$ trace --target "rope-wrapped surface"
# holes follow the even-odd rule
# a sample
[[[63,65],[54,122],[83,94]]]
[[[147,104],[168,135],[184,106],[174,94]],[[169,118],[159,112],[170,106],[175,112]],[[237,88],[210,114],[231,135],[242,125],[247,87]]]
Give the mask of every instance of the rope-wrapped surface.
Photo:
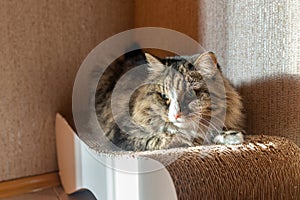
[[[186,200],[193,199],[300,199],[300,148],[295,144],[287,139],[281,137],[267,136],[248,136],[244,144],[240,145],[232,145],[226,146],[222,145],[202,146],[184,149],[179,149],[179,151],[166,151],[163,153],[157,153],[153,152],[146,155],[163,163],[175,154],[181,153],[178,159],[166,166],[174,182],[178,197],[178,199]]]
[[[165,165],[173,181],[177,193],[178,199],[182,200],[205,199],[300,199],[300,148],[293,142],[283,137],[258,135],[246,136],[245,142],[240,145],[212,145],[152,151],[138,152],[116,152],[110,151],[105,153],[100,151],[94,146],[93,150],[101,156],[107,156],[116,158],[121,157],[150,158],[156,160]],[[66,130],[73,132],[67,122],[63,121]]]

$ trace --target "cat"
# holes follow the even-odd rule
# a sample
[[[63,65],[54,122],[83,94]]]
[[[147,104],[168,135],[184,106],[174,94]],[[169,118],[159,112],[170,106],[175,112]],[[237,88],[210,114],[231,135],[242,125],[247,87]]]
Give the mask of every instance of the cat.
[[[98,121],[105,134],[111,142],[123,150],[130,151],[137,151],[154,150],[184,147],[190,147],[205,144],[239,144],[243,142],[243,122],[244,116],[242,110],[243,108],[240,95],[237,92],[223,75],[214,53],[210,52],[205,52],[199,55],[166,57],[162,59],[140,50],[126,54],[112,63],[102,76],[98,84],[95,99],[95,106]],[[111,101],[112,103],[112,92],[117,83],[124,74],[135,67],[142,64],[146,65],[147,70],[143,79],[144,84],[137,88],[130,97],[129,103],[123,102],[123,96],[130,94],[126,91],[122,92],[118,95],[117,104],[121,104],[125,105],[124,109],[118,107],[118,112],[113,115]],[[130,77],[134,79],[140,76]]]

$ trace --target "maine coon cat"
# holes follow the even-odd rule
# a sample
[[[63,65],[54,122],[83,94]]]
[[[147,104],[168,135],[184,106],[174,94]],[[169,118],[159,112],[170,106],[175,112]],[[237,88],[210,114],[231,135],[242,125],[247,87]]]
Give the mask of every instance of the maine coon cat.
[[[95,102],[97,116],[99,123],[105,134],[113,143],[124,150],[138,151],[147,150],[165,149],[179,147],[187,147],[204,144],[239,144],[243,142],[243,136],[242,131],[243,119],[241,98],[228,81],[223,75],[217,61],[215,54],[211,52],[206,52],[200,55],[167,57],[162,59],[141,51],[136,51],[127,54],[110,65],[110,67],[103,75],[98,84]],[[148,73],[145,77],[144,84],[137,88],[130,98],[129,104],[123,103],[128,107],[129,117],[125,110],[120,109],[117,115],[113,117],[111,103],[112,91],[117,82],[123,74],[136,66],[142,64],[146,64]],[[124,121],[124,119],[129,119],[120,125],[116,121]],[[122,96],[117,102],[122,104]]]

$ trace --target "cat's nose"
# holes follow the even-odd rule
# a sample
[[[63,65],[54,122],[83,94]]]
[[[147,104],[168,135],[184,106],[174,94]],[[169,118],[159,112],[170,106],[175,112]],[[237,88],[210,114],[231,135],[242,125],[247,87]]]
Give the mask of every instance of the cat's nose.
[[[175,119],[178,120],[176,119],[180,118],[180,114],[178,113],[174,115]]]

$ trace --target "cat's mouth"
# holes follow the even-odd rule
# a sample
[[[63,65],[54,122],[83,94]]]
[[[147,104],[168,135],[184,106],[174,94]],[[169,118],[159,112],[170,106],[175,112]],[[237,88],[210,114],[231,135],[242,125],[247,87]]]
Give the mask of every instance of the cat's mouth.
[[[191,121],[187,120],[189,119],[180,118],[176,120],[172,120],[168,118],[165,121],[167,127],[169,127],[173,129],[182,130],[184,129],[189,130],[193,128],[194,127],[191,122]]]
[[[179,120],[173,121],[171,122],[173,126],[174,126],[180,129],[190,129],[190,123],[188,121],[181,119],[183,120]]]
[[[185,128],[185,123],[181,122],[172,122],[173,125],[179,128]]]
[[[174,121],[173,121],[170,123],[174,124],[172,125],[180,129],[191,130],[195,130],[201,128],[210,126],[209,125],[209,120],[206,120],[202,118],[200,119],[198,119],[198,121],[193,120],[195,119],[185,119],[187,120],[182,119],[179,121],[180,120]]]

